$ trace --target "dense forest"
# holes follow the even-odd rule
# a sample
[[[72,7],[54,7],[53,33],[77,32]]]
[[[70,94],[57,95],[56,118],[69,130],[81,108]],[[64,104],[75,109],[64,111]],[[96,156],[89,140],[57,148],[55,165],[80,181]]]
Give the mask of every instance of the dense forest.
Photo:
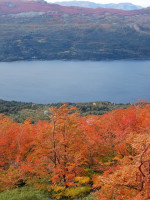
[[[36,199],[46,200],[51,199],[89,199],[98,200],[102,199],[131,200],[148,200],[150,196],[150,105],[142,102],[137,105],[132,105],[125,109],[120,108],[99,116],[93,115],[81,116],[76,107],[65,104],[59,107],[50,107],[49,121],[46,120],[31,124],[31,119],[27,119],[22,123],[18,123],[3,114],[0,115],[0,192],[0,200],[9,199],[12,193],[15,200]],[[18,197],[22,192],[26,192],[26,195],[32,195],[32,199],[26,196]]]

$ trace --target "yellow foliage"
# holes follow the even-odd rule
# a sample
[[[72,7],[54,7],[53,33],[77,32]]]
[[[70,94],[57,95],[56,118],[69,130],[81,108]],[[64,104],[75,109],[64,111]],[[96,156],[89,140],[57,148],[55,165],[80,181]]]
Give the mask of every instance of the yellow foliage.
[[[64,186],[60,186],[55,184],[53,185],[52,185],[51,189],[53,190],[52,197],[56,199],[60,199],[64,196],[64,192],[66,187]]]
[[[112,160],[116,161],[120,161],[122,159],[117,156],[115,156]]]
[[[68,198],[72,199],[80,197],[83,197],[90,192],[91,188],[90,186],[74,187],[70,187],[66,188],[65,186],[61,186],[54,184],[56,185],[52,185],[51,187],[52,191],[52,197],[56,199],[62,199],[64,197],[70,197]]]
[[[88,186],[85,186],[81,187],[77,187],[67,188],[65,192],[65,197],[76,198],[80,197],[84,197],[86,194],[90,192],[91,188]]]
[[[75,183],[76,182],[81,185],[84,184],[88,184],[90,180],[90,178],[88,177],[76,177],[75,179]]]
[[[55,184],[51,186],[53,187],[50,188],[52,188],[54,192],[58,192],[63,191],[65,190],[65,186],[60,186]]]

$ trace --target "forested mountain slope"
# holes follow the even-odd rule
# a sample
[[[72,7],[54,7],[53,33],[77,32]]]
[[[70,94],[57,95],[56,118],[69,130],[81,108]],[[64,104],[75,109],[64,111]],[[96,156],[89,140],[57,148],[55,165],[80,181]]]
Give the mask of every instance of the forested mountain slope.
[[[67,7],[54,4],[49,4],[42,0],[38,1],[2,0],[0,2],[0,61],[32,60],[38,59],[43,60],[51,60],[55,59],[68,60],[91,60],[126,59],[150,59],[150,8],[131,11],[126,11],[114,9],[97,8],[97,9],[74,7]]]

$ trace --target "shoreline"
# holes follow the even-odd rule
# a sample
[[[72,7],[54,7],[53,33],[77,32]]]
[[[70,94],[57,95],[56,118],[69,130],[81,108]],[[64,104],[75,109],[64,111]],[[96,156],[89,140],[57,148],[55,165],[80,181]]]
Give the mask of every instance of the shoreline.
[[[123,105],[130,104],[130,105],[134,104],[135,103],[126,102],[127,103],[117,102],[113,102],[105,100],[97,101],[90,101],[84,102],[86,101],[81,102],[83,101],[77,102],[61,102],[61,101],[49,103],[38,103],[27,101],[12,100],[8,100],[2,99],[0,97],[0,105],[2,101],[3,102],[7,102],[10,103],[15,102],[13,103],[27,104],[42,105],[40,106],[49,105],[64,104],[86,104],[101,103],[108,103],[116,105]],[[137,100],[137,102],[134,102],[136,103],[141,102]]]
[[[127,59],[109,59],[95,60],[97,59],[90,60],[86,60],[82,59],[84,60],[72,59],[54,59],[48,60],[38,59],[18,60],[9,60],[11,61],[7,60],[9,61],[5,60],[7,61],[3,60],[5,61],[0,61],[0,63],[13,63],[18,62],[16,63],[23,62],[46,62],[50,61],[50,62],[54,61],[67,62],[106,62],[121,61],[150,61],[150,58],[142,58],[144,59],[138,58],[129,58],[131,59],[125,58]]]

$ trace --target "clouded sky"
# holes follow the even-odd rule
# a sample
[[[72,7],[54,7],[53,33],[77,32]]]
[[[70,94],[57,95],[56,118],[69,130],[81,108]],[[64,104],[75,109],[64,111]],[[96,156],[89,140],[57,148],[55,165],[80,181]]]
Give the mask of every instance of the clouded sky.
[[[106,3],[121,3],[128,2],[132,3],[136,5],[140,5],[144,7],[146,7],[150,6],[150,0],[87,0],[85,1],[89,1],[99,3],[105,4]],[[71,0],[45,0],[48,2],[52,2],[65,1],[73,1]],[[80,1],[84,1],[85,0],[80,0]]]

